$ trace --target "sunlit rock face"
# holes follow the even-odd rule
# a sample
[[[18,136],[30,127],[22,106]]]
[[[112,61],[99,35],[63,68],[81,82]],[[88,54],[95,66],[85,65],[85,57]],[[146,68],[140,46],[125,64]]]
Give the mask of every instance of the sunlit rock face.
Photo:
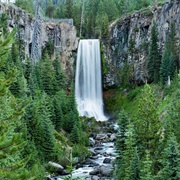
[[[150,38],[150,34],[153,22],[156,21],[158,31],[159,45],[161,54],[164,46],[166,40],[167,40],[170,28],[171,23],[174,22],[175,24],[177,40],[180,45],[180,1],[175,1],[171,3],[166,3],[162,6],[157,9],[150,7],[145,10],[141,10],[122,18],[117,21],[113,22],[110,26],[110,36],[107,45],[104,45],[104,50],[108,64],[108,73],[104,77],[103,81],[104,87],[119,86],[123,82],[122,75],[122,70],[125,64],[129,65],[131,69],[131,73],[129,79],[130,82],[136,84],[142,84],[146,82],[147,76],[147,67],[148,53]],[[131,36],[135,47],[133,55],[128,54],[130,43]]]
[[[102,84],[101,77],[102,79],[101,69],[100,48],[100,44],[99,40],[95,39],[97,40],[80,40],[78,51],[76,67],[75,89],[75,94],[77,103],[78,111],[80,116],[93,117],[98,121],[102,121],[107,120],[107,116],[106,118],[103,111],[102,86]]]

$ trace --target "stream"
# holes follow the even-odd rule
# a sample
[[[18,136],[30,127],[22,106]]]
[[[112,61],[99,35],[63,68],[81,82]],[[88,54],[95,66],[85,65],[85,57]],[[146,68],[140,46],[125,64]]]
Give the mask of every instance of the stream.
[[[110,132],[108,132],[106,128],[102,130],[100,134],[97,134],[93,136],[95,137],[90,137],[90,145],[89,149],[92,153],[92,156],[88,158],[87,159],[84,163],[79,163],[77,166],[77,170],[76,168],[73,172],[73,178],[79,178],[82,180],[114,180],[113,176],[114,170],[114,160],[116,159],[117,155],[114,142],[116,138],[116,134],[115,133],[117,128],[117,124],[111,124],[112,127],[113,125],[114,130],[112,133],[112,128]],[[63,180],[64,176],[59,176],[57,177],[53,177],[52,180]]]

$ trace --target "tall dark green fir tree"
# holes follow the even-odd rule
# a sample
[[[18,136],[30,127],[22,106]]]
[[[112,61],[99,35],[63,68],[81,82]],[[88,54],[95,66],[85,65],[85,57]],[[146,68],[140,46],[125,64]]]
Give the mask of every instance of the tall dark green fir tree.
[[[147,66],[148,72],[149,81],[151,82],[155,82],[155,83],[159,82],[160,78],[160,69],[161,61],[159,52],[158,41],[158,34],[156,24],[154,21],[151,31],[151,38],[150,42],[149,57]]]

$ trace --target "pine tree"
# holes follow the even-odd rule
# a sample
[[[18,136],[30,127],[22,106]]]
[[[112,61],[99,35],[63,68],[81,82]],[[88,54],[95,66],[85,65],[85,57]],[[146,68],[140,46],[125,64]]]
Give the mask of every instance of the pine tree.
[[[119,131],[118,133],[121,138],[117,139],[116,144],[116,146],[121,158],[122,158],[123,152],[125,150],[125,146],[126,132],[127,127],[129,120],[129,118],[127,112],[124,110],[123,110],[119,113],[118,118]]]
[[[175,26],[175,24],[173,21],[170,26],[170,30],[166,46],[167,46],[167,48],[172,55],[172,59],[174,60],[174,64],[175,68],[172,69],[176,70],[175,69],[179,70],[180,65],[178,52],[179,50],[178,44],[177,41]]]
[[[67,0],[66,2],[66,6],[65,17],[68,18],[72,18],[73,12],[73,1],[71,0]]]
[[[55,80],[55,75],[53,69],[52,62],[51,62],[49,57],[47,53],[46,54],[44,58],[41,62],[40,78],[42,82],[42,90],[43,90],[49,95],[54,95],[55,93],[55,89],[56,85],[53,83],[57,82]]]
[[[177,142],[176,138],[173,134],[169,136],[169,141],[168,139],[167,144],[163,152],[162,153],[162,159],[160,161],[163,167],[162,168],[158,174],[158,176],[160,179],[161,180],[168,180],[172,179],[175,180],[179,180],[180,178],[180,171],[179,173],[180,167],[180,157],[179,144]]]
[[[26,156],[24,159],[21,154],[27,142],[22,138],[22,133],[18,132],[18,128],[22,125],[20,120],[23,115],[24,109],[28,102],[22,101],[24,102],[19,101],[10,93],[9,88],[11,84],[15,79],[16,74],[16,70],[14,68],[10,71],[4,72],[2,71],[2,67],[6,61],[9,48],[12,43],[12,41],[15,31],[13,31],[4,41],[0,40],[0,163],[0,179],[5,179],[12,180],[16,179],[23,180],[29,179],[31,180],[35,179],[30,172],[26,167],[27,162],[29,158]]]
[[[8,18],[6,14],[4,13],[3,12],[0,18],[0,29],[2,29],[4,37],[6,35],[8,31],[7,22]]]
[[[138,146],[139,149],[142,154],[146,151],[144,150],[149,150],[151,154],[152,156],[153,154],[158,152],[158,146],[160,138],[160,126],[159,117],[157,113],[157,110],[156,105],[157,107],[156,99],[152,91],[151,87],[147,84],[146,84],[143,89],[141,93],[141,98],[139,102],[139,107],[137,115],[137,117],[135,120],[135,130],[137,138]],[[155,158],[153,155],[152,158]]]
[[[160,75],[161,83],[164,84],[167,82],[168,78],[169,75],[171,79],[172,77],[173,79],[175,70],[175,65],[172,54],[167,48],[167,44],[163,53],[162,61],[160,69]]]
[[[55,90],[56,88],[56,92],[57,91],[66,87],[66,77],[63,69],[62,66],[61,62],[58,56],[56,56],[56,58],[53,62],[53,67],[55,75],[55,83],[54,83],[56,87]]]
[[[152,167],[153,167],[152,165],[153,163],[150,158],[150,153],[147,149],[146,152],[146,156],[145,160],[142,161],[142,165],[141,169],[140,180],[154,180],[154,176],[152,172]]]
[[[159,73],[160,69],[161,61],[159,53],[158,40],[158,34],[155,22],[154,23],[152,27],[151,34],[150,46],[149,53],[148,65],[147,65],[149,80],[150,82],[154,81],[155,83],[159,82],[160,78],[160,71]]]
[[[50,160],[53,160],[57,158],[56,147],[56,142],[54,134],[54,128],[50,119],[51,116],[49,108],[48,95],[47,97],[46,93],[42,93],[38,92],[34,100],[29,108],[27,116],[27,126],[28,132],[31,136],[31,140],[35,143],[36,148],[38,151],[38,155],[41,161],[42,162],[46,162]]]
[[[134,180],[134,178],[138,177],[139,171],[139,167],[138,169],[139,164],[138,163],[138,158],[136,153],[135,155],[135,149],[137,153],[137,148],[135,148],[135,142],[134,125],[131,123],[130,123],[127,128],[126,132],[127,136],[125,140],[125,149],[123,153],[123,161],[124,163],[122,167],[123,167],[124,175],[124,180]],[[135,166],[133,165],[137,165],[137,167]]]
[[[108,31],[109,27],[108,29],[109,23],[108,16],[106,12],[102,19],[103,22],[102,27],[102,37],[106,42],[108,40],[109,30]]]

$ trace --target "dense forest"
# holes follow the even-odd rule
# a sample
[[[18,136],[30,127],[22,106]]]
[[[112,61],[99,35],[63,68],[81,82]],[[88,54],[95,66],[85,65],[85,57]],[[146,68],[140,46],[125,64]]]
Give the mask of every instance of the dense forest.
[[[40,61],[34,65],[22,50],[23,40],[18,37],[16,28],[10,33],[7,26],[7,22],[8,18],[6,14],[2,14],[0,18],[0,29],[1,33],[0,38],[0,180],[31,180],[35,179],[40,180],[45,179],[45,175],[54,173],[54,169],[48,165],[49,161],[57,162],[67,168],[71,174],[73,169],[72,165],[73,163],[72,157],[81,157],[83,160],[90,155],[88,150],[89,142],[89,136],[92,130],[88,126],[88,122],[94,120],[83,117],[79,117],[74,92],[74,78],[71,82],[67,81],[66,73],[62,67],[61,58],[54,50],[53,44],[49,41],[43,50],[42,57]],[[105,96],[105,101],[106,109],[115,117],[116,121],[119,125],[118,134],[116,145],[118,156],[115,162],[116,166],[114,178],[118,180],[180,180],[180,136],[179,132],[180,124],[180,87],[179,68],[180,70],[179,49],[175,28],[175,24],[171,23],[168,38],[161,53],[159,47],[156,23],[155,20],[151,30],[147,67],[148,77],[146,84],[139,87],[126,80],[121,86],[106,90],[106,94],[113,94]],[[98,38],[104,41],[108,40],[109,31],[108,28],[112,22],[121,17],[151,5],[155,6],[165,1],[143,0],[41,0],[40,7],[41,16],[58,19],[72,18],[77,31],[77,35],[81,38]],[[16,0],[15,4],[31,14],[35,14],[35,8],[38,2],[34,0]],[[130,42],[128,51],[129,55],[136,53],[134,43]],[[168,76],[172,79],[167,86]],[[126,69],[125,75],[129,74],[129,69]],[[67,179],[73,179],[71,175],[65,178]],[[124,89],[128,89],[128,92],[124,94]]]
[[[127,15],[129,13],[143,8],[147,8],[150,5],[154,5],[154,0],[51,0],[44,0],[40,2],[42,16],[46,17],[62,19],[60,18],[71,18],[74,20],[74,24],[78,32],[78,36],[84,38],[101,37],[105,38],[108,34],[108,25],[115,20],[121,16]],[[36,2],[33,0],[28,1],[24,0],[16,0],[16,4],[22,8],[33,14],[35,9]],[[159,0],[158,3],[162,3],[165,0]]]

